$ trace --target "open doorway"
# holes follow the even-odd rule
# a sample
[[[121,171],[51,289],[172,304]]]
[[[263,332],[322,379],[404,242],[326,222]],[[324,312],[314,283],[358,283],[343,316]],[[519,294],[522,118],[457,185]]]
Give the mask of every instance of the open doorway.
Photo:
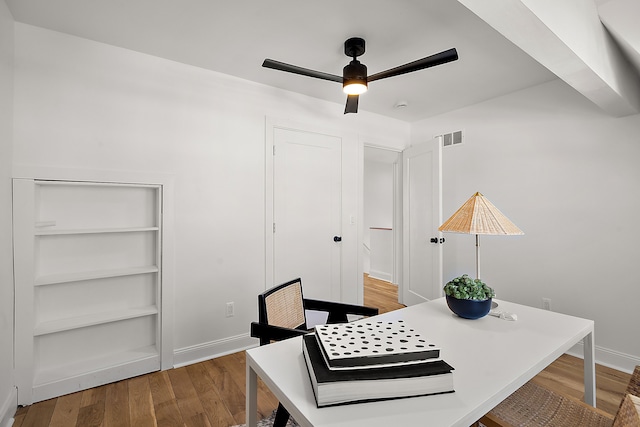
[[[442,245],[437,237],[441,237],[437,227],[442,221],[442,211],[441,140],[437,139],[414,144],[403,152],[364,145],[362,248],[363,272],[397,286],[398,302],[408,306],[442,296]]]
[[[363,227],[363,271],[371,277],[391,283],[397,286],[401,281],[402,268],[401,261],[402,237],[401,224],[402,213],[401,188],[402,172],[401,152],[377,147],[364,146]]]

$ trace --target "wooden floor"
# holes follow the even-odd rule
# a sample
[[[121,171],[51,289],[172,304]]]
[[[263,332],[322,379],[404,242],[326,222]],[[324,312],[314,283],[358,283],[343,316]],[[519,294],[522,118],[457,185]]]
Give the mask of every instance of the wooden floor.
[[[378,308],[380,314],[406,307],[398,302],[398,290],[396,286],[384,281],[371,278],[366,274],[364,276],[364,305],[366,306]]]
[[[81,427],[102,426],[106,427],[193,426],[227,427],[245,422],[245,358],[244,351],[172,370],[157,372],[37,403],[27,407],[19,408],[16,414],[14,427]],[[559,392],[583,399],[582,360],[568,355],[564,355],[533,379]],[[611,414],[615,414],[630,375],[597,365],[597,406]],[[404,307],[397,303],[397,290],[395,286],[365,276],[364,304],[377,307],[382,313]],[[261,416],[268,416],[277,406],[277,400],[263,384],[259,382],[258,408]]]

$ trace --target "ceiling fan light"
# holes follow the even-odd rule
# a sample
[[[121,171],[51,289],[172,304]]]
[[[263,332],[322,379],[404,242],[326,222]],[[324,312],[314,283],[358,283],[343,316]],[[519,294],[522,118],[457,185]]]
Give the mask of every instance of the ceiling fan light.
[[[367,67],[354,59],[343,69],[343,90],[346,94],[353,95],[359,95],[367,91]]]
[[[352,95],[359,95],[367,91],[367,86],[365,81],[365,83],[359,82],[351,82],[353,83],[346,84],[343,86],[343,90],[345,94]]]

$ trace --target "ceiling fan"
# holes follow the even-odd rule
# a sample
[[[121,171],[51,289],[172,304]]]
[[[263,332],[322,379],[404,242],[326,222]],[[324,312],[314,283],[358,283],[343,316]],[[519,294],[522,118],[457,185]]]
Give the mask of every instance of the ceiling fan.
[[[343,91],[348,94],[344,114],[357,113],[359,96],[367,90],[369,82],[408,73],[458,60],[457,50],[453,48],[394,68],[368,76],[366,66],[358,61],[357,57],[365,54],[365,39],[354,37],[344,41],[344,53],[353,60],[344,67],[342,76],[317,71],[293,65],[270,59],[265,59],[262,66],[268,68],[320,79],[338,82],[343,84]]]

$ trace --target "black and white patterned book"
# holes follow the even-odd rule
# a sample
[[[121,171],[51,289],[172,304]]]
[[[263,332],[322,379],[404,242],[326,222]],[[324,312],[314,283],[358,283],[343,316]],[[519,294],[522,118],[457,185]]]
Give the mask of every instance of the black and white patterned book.
[[[368,369],[331,370],[325,365],[318,340],[312,334],[304,335],[302,348],[304,360],[308,371],[316,401],[318,407],[381,400],[454,392],[453,375],[454,368],[442,360],[437,360],[427,363],[403,364],[392,366],[372,366]]]
[[[316,326],[316,336],[324,358],[329,369],[351,369],[377,367],[387,365],[415,363],[423,363],[427,361],[434,361],[440,359],[440,349],[433,343],[402,320],[388,321],[380,321],[364,319],[356,322]]]

